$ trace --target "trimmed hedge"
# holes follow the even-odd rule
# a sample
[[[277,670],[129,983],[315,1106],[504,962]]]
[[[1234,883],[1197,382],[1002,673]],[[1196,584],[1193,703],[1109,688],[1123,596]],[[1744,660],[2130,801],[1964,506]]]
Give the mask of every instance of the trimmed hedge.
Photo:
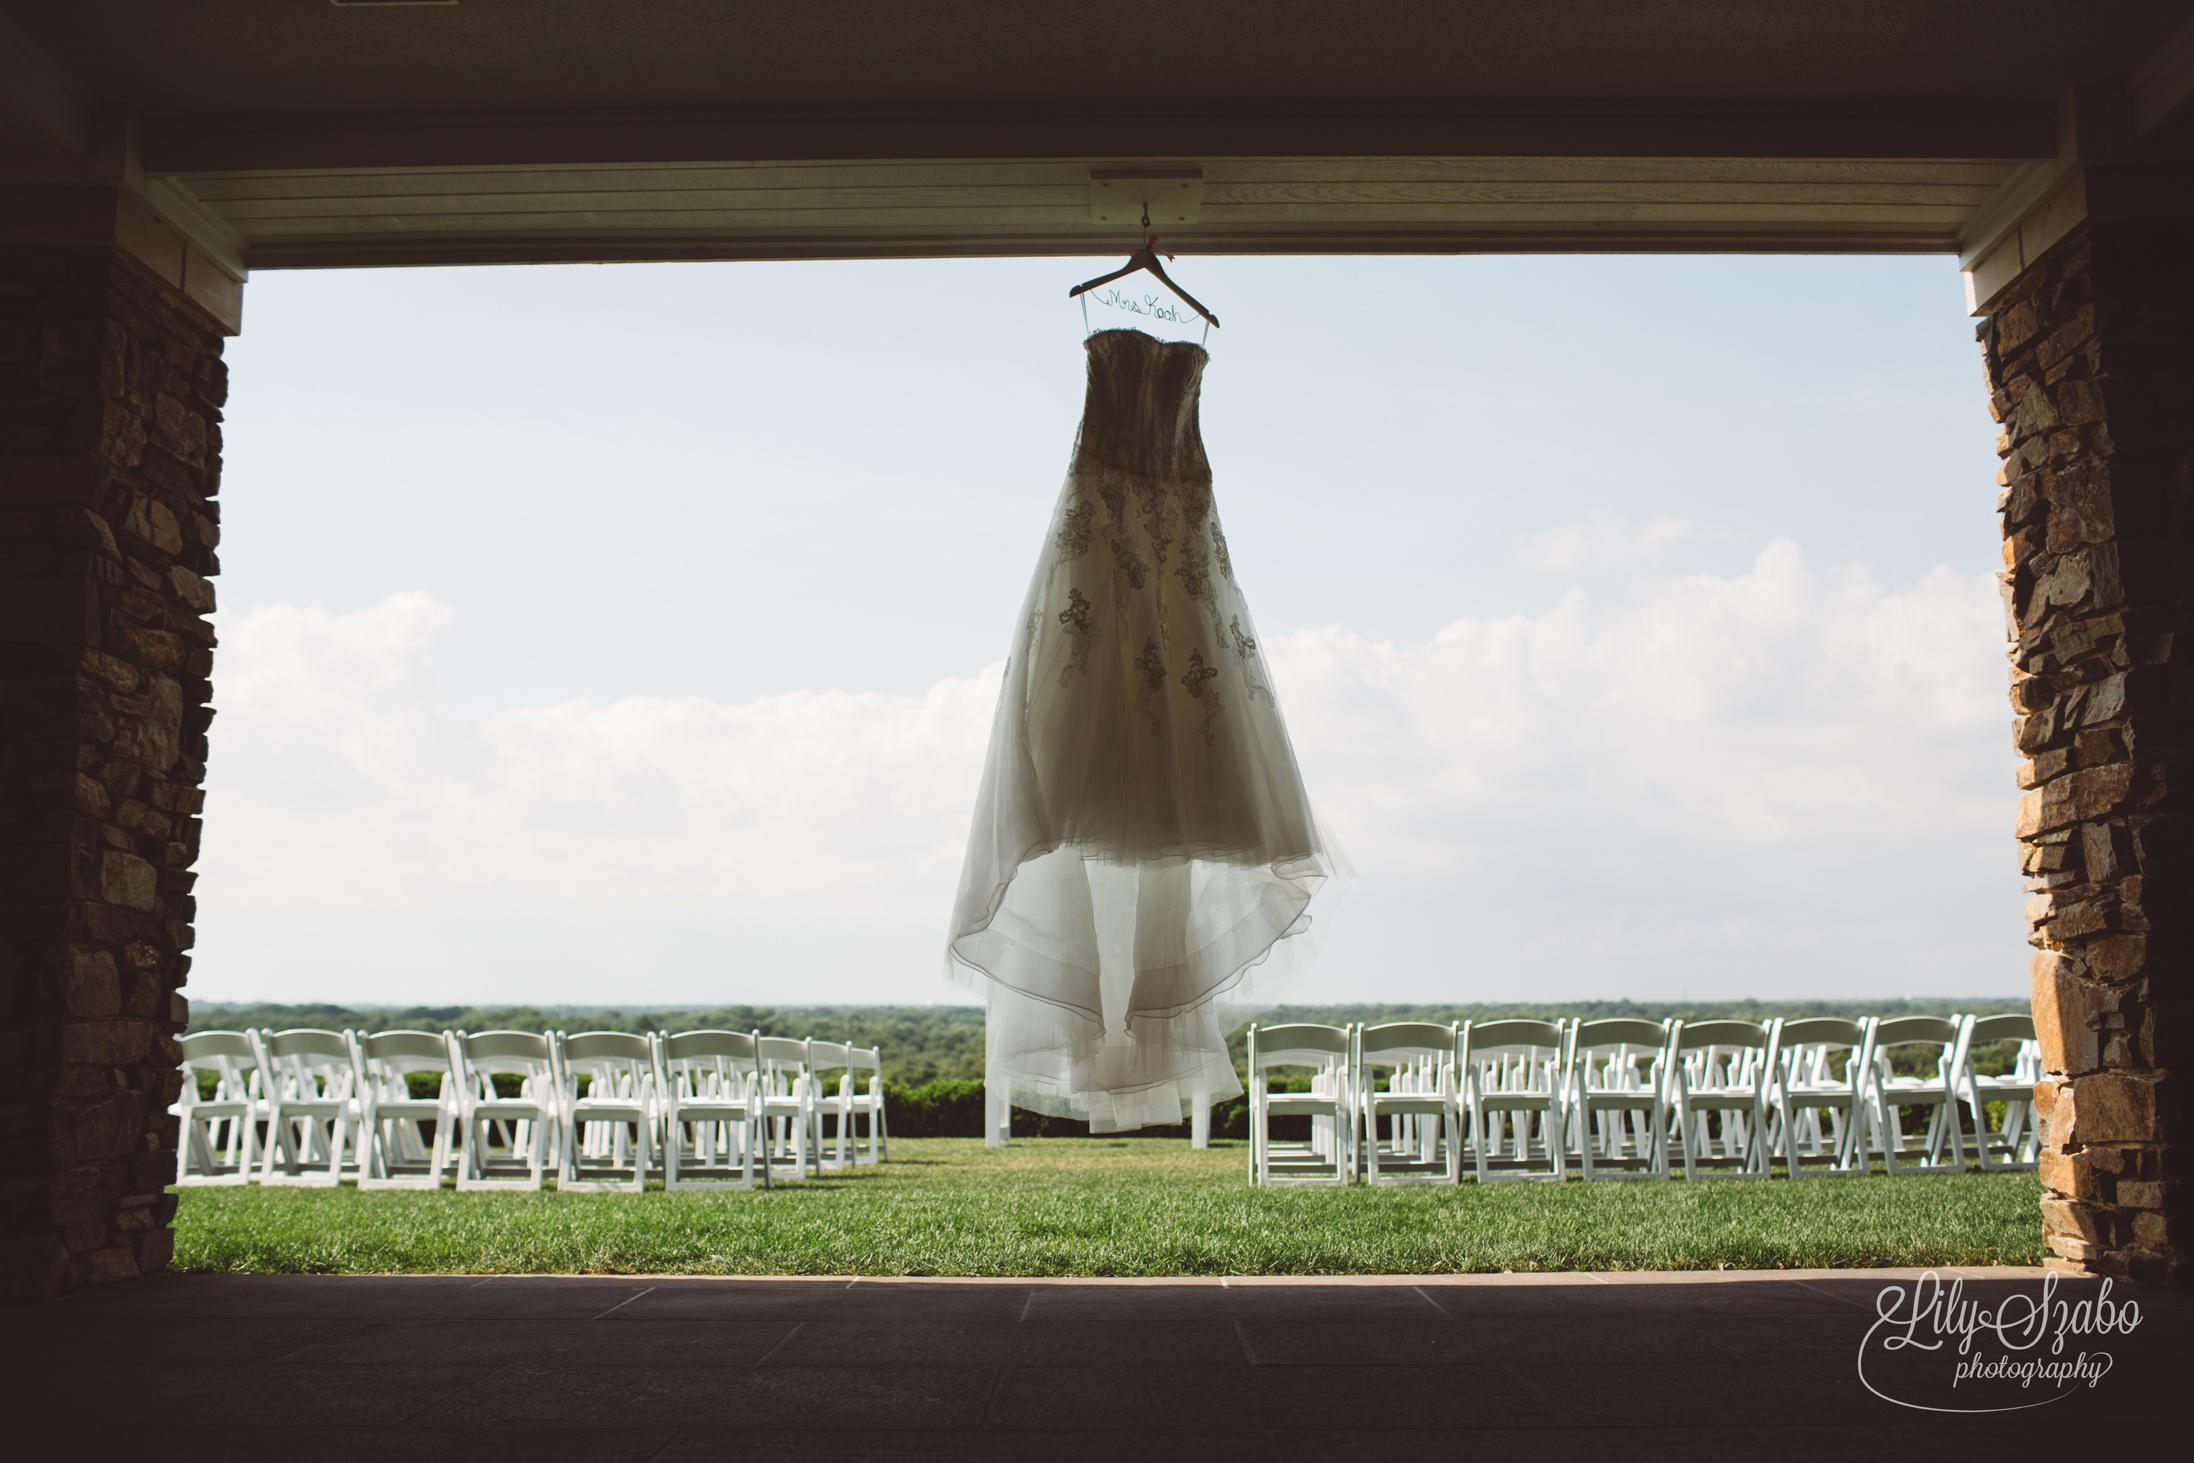
[[[912,1087],[887,1080],[884,1085],[887,1127],[891,1135],[909,1137],[976,1137],[982,1134],[984,1107],[984,1083],[979,1080],[942,1079]]]
[[[978,1137],[983,1135],[984,1085],[980,1080],[939,1080],[912,1087],[886,1080],[885,1094],[888,1129],[894,1137]],[[1013,1134],[1020,1137],[1090,1137],[1087,1123],[1015,1108],[1012,1116]],[[1238,1097],[1213,1105],[1212,1137],[1244,1139],[1248,1136],[1247,1098]],[[1148,1127],[1125,1134],[1103,1134],[1108,1137],[1188,1138],[1188,1123],[1164,1127]]]

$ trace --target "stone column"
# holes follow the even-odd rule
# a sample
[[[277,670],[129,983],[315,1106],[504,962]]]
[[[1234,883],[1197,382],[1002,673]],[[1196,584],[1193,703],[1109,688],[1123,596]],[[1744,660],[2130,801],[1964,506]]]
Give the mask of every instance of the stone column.
[[[214,634],[204,615],[213,609],[221,411],[226,389],[221,323],[172,281],[117,246],[0,247],[0,1072],[0,1292],[31,1296],[160,1269],[171,1257],[176,1121],[165,1112],[179,1090],[175,1036],[187,1017],[180,989],[189,968]]]
[[[2003,466],[1999,481],[2020,787],[2017,833],[2028,892],[2034,1011],[2047,1077],[2035,1090],[2043,1137],[2044,1222],[2053,1268],[2169,1282],[2186,1280],[2184,1093],[2194,1069],[2194,1018],[2186,997],[2194,946],[2194,871],[2188,843],[2194,768],[2186,759],[2194,683],[2182,668],[2194,648],[2183,622],[2194,551],[2194,221],[2150,218],[2088,221],[2051,246],[1996,297],[1979,328]]]

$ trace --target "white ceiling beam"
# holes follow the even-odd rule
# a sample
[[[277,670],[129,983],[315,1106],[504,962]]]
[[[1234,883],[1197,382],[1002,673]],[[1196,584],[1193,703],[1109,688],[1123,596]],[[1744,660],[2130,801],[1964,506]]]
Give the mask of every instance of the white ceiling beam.
[[[975,230],[924,233],[834,228],[827,231],[761,230],[735,235],[718,232],[660,233],[606,230],[417,238],[373,234],[329,239],[289,238],[256,243],[249,254],[253,270],[434,265],[1008,257],[1088,257],[1120,254],[1128,243],[1117,229]],[[1711,225],[1466,228],[1391,228],[1375,231],[1302,226],[1198,235],[1192,247],[1198,255],[1407,255],[1563,253],[1946,253],[1950,247],[1949,226],[1849,225],[1833,228],[1774,226],[1747,221]]]
[[[1959,232],[1960,263],[1966,277],[1969,311],[1977,316],[1992,310],[1996,297],[2029,266],[2089,216],[2089,169],[2130,163],[2144,105],[2139,88],[2083,84],[2065,92],[2057,106],[2057,147],[2055,156],[2008,179]],[[2159,53],[2159,62],[2147,69],[2149,105],[2167,94],[2174,56],[2194,64],[2194,51],[2182,44],[2194,39],[2192,28]]]
[[[240,282],[248,278],[245,243],[235,229],[196,198],[188,187],[178,180],[158,177],[146,177],[139,192],[142,200],[190,243]]]

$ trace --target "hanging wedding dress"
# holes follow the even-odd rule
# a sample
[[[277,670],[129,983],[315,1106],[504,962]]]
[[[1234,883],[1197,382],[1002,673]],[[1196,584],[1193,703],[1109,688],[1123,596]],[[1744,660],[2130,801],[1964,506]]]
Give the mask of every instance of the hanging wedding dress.
[[[1016,632],[988,752],[949,941],[947,973],[964,985],[985,976],[991,1080],[1008,1082],[1014,1105],[1088,1120],[1096,1132],[1181,1121],[1192,1099],[1222,1100],[1242,1091],[1226,1052],[1219,1004],[1271,999],[1307,944],[1309,902],[1337,863],[1314,819],[1218,521],[1197,411],[1206,351],[1125,329],[1088,337],[1088,396],[1074,456]]]

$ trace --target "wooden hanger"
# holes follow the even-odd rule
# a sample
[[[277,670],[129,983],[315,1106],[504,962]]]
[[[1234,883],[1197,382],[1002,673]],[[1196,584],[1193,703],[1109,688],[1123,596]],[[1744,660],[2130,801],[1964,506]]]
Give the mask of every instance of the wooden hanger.
[[[1157,247],[1159,236],[1147,234],[1144,246],[1133,252],[1125,266],[1111,273],[1085,282],[1070,289],[1069,298],[1075,298],[1093,289],[1138,271],[1149,272],[1187,304],[1212,327],[1218,327],[1219,322],[1201,303],[1169,278],[1159,260],[1161,252]],[[1143,221],[1146,227],[1149,221],[1146,207]],[[1163,256],[1169,260],[1175,256],[1168,252]]]

